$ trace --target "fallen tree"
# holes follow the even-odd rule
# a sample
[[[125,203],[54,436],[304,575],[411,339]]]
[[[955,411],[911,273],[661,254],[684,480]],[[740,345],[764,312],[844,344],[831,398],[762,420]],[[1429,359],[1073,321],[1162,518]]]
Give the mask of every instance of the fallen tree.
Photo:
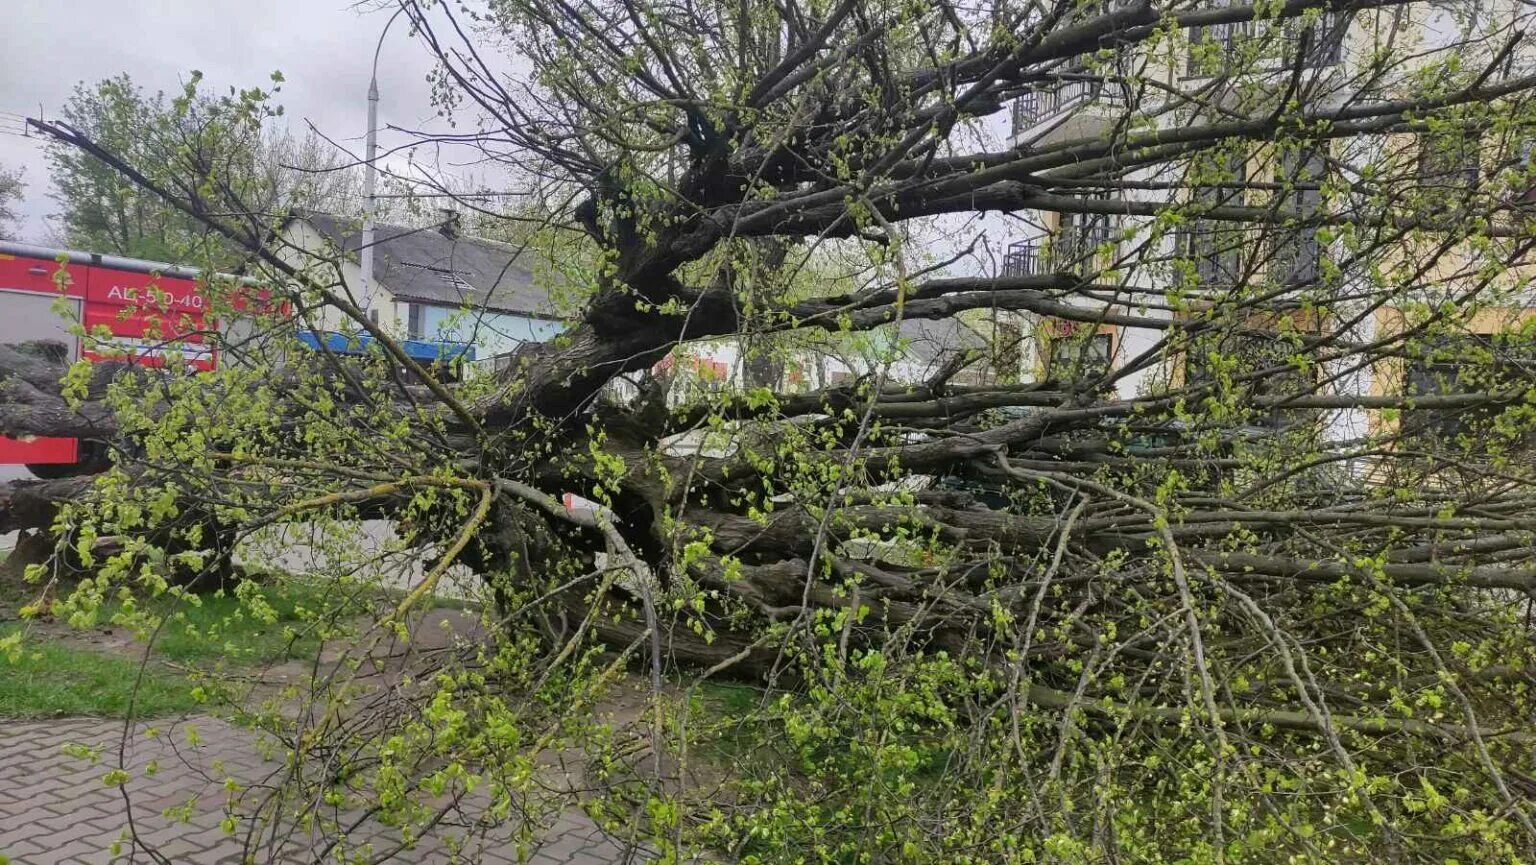
[[[481,124],[455,139],[502,159],[537,206],[505,219],[527,255],[570,265],[563,288],[578,297],[565,334],[521,349],[497,373],[454,384],[424,368],[347,293],[342,256],[300,254],[187,146],[182,185],[167,185],[72,129],[40,123],[250,252],[249,272],[293,304],[224,349],[239,362],[197,377],[98,371],[90,383],[30,353],[0,350],[6,388],[0,432],[83,436],[111,443],[116,467],[98,479],[12,483],[3,527],[53,531],[70,567],[94,575],[59,611],[83,611],[116,592],[165,592],[177,569],[228,568],[208,539],[305,526],[333,554],[314,576],[343,580],[417,561],[368,627],[315,618],[362,656],[402,629],[455,565],[481,574],[491,600],[486,641],[417,683],[361,705],[343,668],[315,678],[304,713],[245,707],[293,748],[292,767],[262,820],[336,798],[409,835],[442,825],[441,791],[480,785],[491,799],[468,825],[568,798],[659,848],[711,848],[761,861],[1515,861],[1536,851],[1530,778],[1532,522],[1527,304],[1532,168],[1519,149],[1536,130],[1526,17],[1475,17],[1451,47],[1419,54],[1420,4],[1297,0],[1264,6],[1104,5],[503,3],[480,17],[406,0],[399,5],[440,65],[447,107],[469,107]],[[680,346],[738,337],[759,353],[770,384],[669,401],[657,369]],[[993,365],[958,351],[914,382],[862,332],[959,316],[991,338]],[[999,273],[970,246],[950,257],[922,247],[996,228],[989,213],[1055,232],[1032,271]],[[987,123],[1016,98],[1035,106],[1083,84],[1066,116],[1098,124],[1003,145]],[[337,310],[378,347],[362,361],[299,350],[295,333]],[[832,344],[865,356],[848,380],[794,388],[771,372]],[[649,703],[627,726],[598,722],[591,709],[628,665],[648,679]],[[1114,331],[1114,363],[1091,369],[1080,349],[1049,362],[1052,321]],[[584,751],[591,788],[541,796],[534,762],[562,748]],[[750,706],[700,714],[701,682],[730,677],[761,687]],[[358,520],[390,519],[402,542],[382,552],[351,544]],[[529,63],[528,75],[502,72],[488,56],[504,45]],[[750,746],[700,774],[721,735]],[[1319,63],[1317,51],[1349,32],[1341,63]],[[1445,141],[1465,160],[1435,172]]]

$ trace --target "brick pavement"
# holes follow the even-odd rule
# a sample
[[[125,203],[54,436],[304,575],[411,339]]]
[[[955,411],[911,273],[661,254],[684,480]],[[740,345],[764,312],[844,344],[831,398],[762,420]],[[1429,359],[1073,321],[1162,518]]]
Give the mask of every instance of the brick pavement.
[[[0,853],[14,865],[134,865],[169,862],[211,865],[244,861],[245,839],[219,826],[224,817],[225,779],[232,777],[247,785],[259,782],[280,767],[280,761],[264,759],[253,735],[211,717],[164,723],[154,737],[141,728],[130,738],[123,764],[132,776],[122,789],[106,785],[102,777],[120,762],[118,749],[124,733],[123,722],[97,719],[65,719],[37,722],[0,719]],[[372,859],[389,853],[388,862],[407,863],[478,861],[496,865],[519,862],[519,848],[508,840],[513,826],[467,837],[462,829],[443,829],[409,848],[393,852],[400,840],[384,827],[351,836],[373,838]],[[609,865],[647,861],[614,843],[582,815],[565,815],[535,844],[521,850],[529,865]],[[253,862],[311,862],[323,854],[325,840],[294,829],[281,844],[255,848]],[[123,840],[130,815],[139,837],[165,859],[155,858],[125,841],[114,856],[112,844]],[[185,804],[193,796],[199,800],[184,822],[162,812]],[[98,764],[73,752],[73,745],[102,749]],[[465,840],[460,859],[446,852],[455,838]],[[146,773],[153,760],[155,772]]]

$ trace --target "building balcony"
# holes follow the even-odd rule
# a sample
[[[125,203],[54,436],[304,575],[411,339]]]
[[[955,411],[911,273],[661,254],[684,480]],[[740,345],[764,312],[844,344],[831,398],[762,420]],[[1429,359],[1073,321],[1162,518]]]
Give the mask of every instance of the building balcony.
[[[1045,260],[1045,246],[1037,241],[1020,241],[1009,245],[1003,261],[1002,275],[1007,278],[1044,275],[1051,272]]]
[[[1019,241],[1010,245],[1004,256],[1002,272],[1004,277],[1034,276],[1067,273],[1090,277],[1103,263],[1099,255],[1103,248],[1114,243],[1115,227],[1106,223],[1089,225],[1066,230],[1048,238]]]
[[[1084,135],[1113,119],[1114,113],[1121,100],[1103,77],[1095,77],[1090,73],[1080,71],[1069,74],[1083,77],[1070,78],[1037,90],[1027,91],[1015,99],[1012,110],[1012,133],[1016,143],[1041,141],[1060,127],[1066,127],[1061,134]]]
[[[1013,132],[1017,136],[1031,129],[1073,107],[1094,99],[1112,95],[1106,94],[1103,79],[1077,79],[1064,81],[1045,89],[1029,91],[1016,98],[1013,107]]]
[[[1184,72],[1187,77],[1216,77],[1248,72],[1262,73],[1293,69],[1299,61],[1303,69],[1325,69],[1341,63],[1350,21],[1345,14],[1328,10],[1309,26],[1296,19],[1276,22],[1248,20],[1190,29],[1187,34],[1190,45]],[[1232,64],[1236,58],[1249,57],[1255,42],[1263,42],[1259,57],[1249,69],[1234,68]]]

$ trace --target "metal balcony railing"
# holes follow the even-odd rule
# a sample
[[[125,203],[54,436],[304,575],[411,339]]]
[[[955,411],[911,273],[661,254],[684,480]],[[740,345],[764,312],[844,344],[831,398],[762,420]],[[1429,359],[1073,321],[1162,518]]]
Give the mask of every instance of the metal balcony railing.
[[[1102,78],[1077,78],[1070,80],[1065,80],[1043,89],[1025,92],[1015,99],[1012,114],[1012,129],[1016,136],[1076,106],[1093,101],[1112,101],[1118,97]]]
[[[1348,27],[1348,16],[1328,10],[1309,26],[1296,20],[1280,22],[1241,21],[1191,28],[1188,33],[1191,49],[1186,61],[1185,73],[1190,76],[1225,75],[1237,71],[1231,65],[1244,56],[1254,40],[1265,40],[1255,70],[1291,69],[1299,57],[1303,68],[1324,68],[1341,62]],[[1195,48],[1207,42],[1215,43],[1214,57],[1208,52]]]
[[[1038,241],[1019,241],[1010,245],[1004,257],[1003,266],[1003,277],[1039,276],[1050,272],[1045,261],[1045,249]]]
[[[1088,275],[1099,268],[1098,254],[1105,245],[1114,243],[1115,227],[1107,223],[1094,223],[1089,225],[1072,227],[1058,233],[1047,240],[1026,240],[1011,244],[1004,256],[1003,273],[1004,277],[1035,276],[1067,272]]]
[[[1228,286],[1247,280],[1270,280],[1283,285],[1301,285],[1317,280],[1320,273],[1321,247],[1312,228],[1259,227],[1198,222],[1180,232],[1177,239],[1178,255],[1193,262],[1196,280],[1203,285]]]

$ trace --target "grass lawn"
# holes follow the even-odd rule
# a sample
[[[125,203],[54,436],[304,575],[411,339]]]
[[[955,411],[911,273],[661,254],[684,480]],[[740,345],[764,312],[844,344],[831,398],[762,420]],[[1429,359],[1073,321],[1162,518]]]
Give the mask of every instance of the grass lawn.
[[[289,576],[261,586],[247,585],[245,591],[255,590],[254,605],[235,596],[233,590],[201,593],[194,599],[168,597],[139,601],[141,609],[164,619],[150,646],[151,662],[140,677],[145,642],[120,636],[115,645],[82,645],[57,625],[29,633],[23,641],[21,658],[13,664],[0,652],[0,718],[75,715],[124,717],[138,684],[136,716],[164,715],[195,708],[188,678],[162,661],[193,668],[249,668],[315,657],[324,639],[345,639],[360,616],[381,602],[393,607],[391,596],[372,587],[321,584]],[[112,620],[123,608],[115,601],[104,604],[97,615],[98,628],[121,628],[125,623]],[[18,632],[22,623],[0,621],[0,638]]]
[[[191,697],[192,684],[183,673],[167,668],[161,660],[195,667],[222,664],[239,667],[313,656],[321,644],[308,612],[339,605],[349,613],[359,607],[300,582],[260,588],[260,596],[274,614],[272,622],[256,615],[234,595],[223,592],[202,594],[197,603],[169,597],[145,603],[149,609],[166,620],[154,638],[150,663],[141,671],[145,643],[136,640],[117,648],[75,645],[75,640],[45,631],[29,633],[23,640],[20,657],[13,662],[0,654],[0,717],[50,717],[71,715],[125,717],[132,702],[134,716],[151,717],[195,709],[198,705]],[[97,620],[105,626],[120,608],[114,603],[103,607]],[[15,633],[24,627],[18,622],[0,623],[0,638]]]
[[[723,713],[731,717],[741,717],[758,709],[763,697],[763,689],[750,685],[730,682],[706,681],[699,688],[701,696]]]
[[[705,741],[704,752],[707,758],[724,766],[752,757],[762,745],[765,731],[762,704],[764,693],[761,688],[743,684],[714,681],[707,681],[699,687],[694,710],[700,712],[698,718],[712,734]]]
[[[221,591],[199,595],[199,603],[171,598],[149,604],[151,610],[167,619],[152,642],[155,654],[180,663],[204,663],[222,660],[237,664],[259,664],[313,656],[321,642],[311,615],[334,606],[360,611],[359,603],[329,596],[315,587],[291,581],[278,587],[263,587],[259,593],[275,615],[275,621],[263,620],[232,594]],[[103,610],[102,621],[109,621],[113,608]]]
[[[42,641],[26,641],[20,657],[13,663],[0,655],[0,717],[125,716],[132,702],[135,717],[152,717],[195,709],[190,683],[184,677],[151,664],[142,670],[140,660]],[[12,634],[20,625],[0,625],[0,636]]]
[[[291,575],[257,590],[275,616],[271,621],[253,615],[250,607],[228,591],[199,594],[200,603],[171,598],[149,604],[152,611],[168,619],[154,639],[154,651],[166,659],[189,664],[219,661],[246,665],[312,658],[319,649],[323,633],[328,640],[338,638],[337,631],[381,603],[391,607],[406,593],[379,590],[375,588],[314,583]],[[434,598],[422,606],[428,609],[468,609],[474,605],[451,598]],[[102,621],[110,620],[111,608],[103,611]]]

